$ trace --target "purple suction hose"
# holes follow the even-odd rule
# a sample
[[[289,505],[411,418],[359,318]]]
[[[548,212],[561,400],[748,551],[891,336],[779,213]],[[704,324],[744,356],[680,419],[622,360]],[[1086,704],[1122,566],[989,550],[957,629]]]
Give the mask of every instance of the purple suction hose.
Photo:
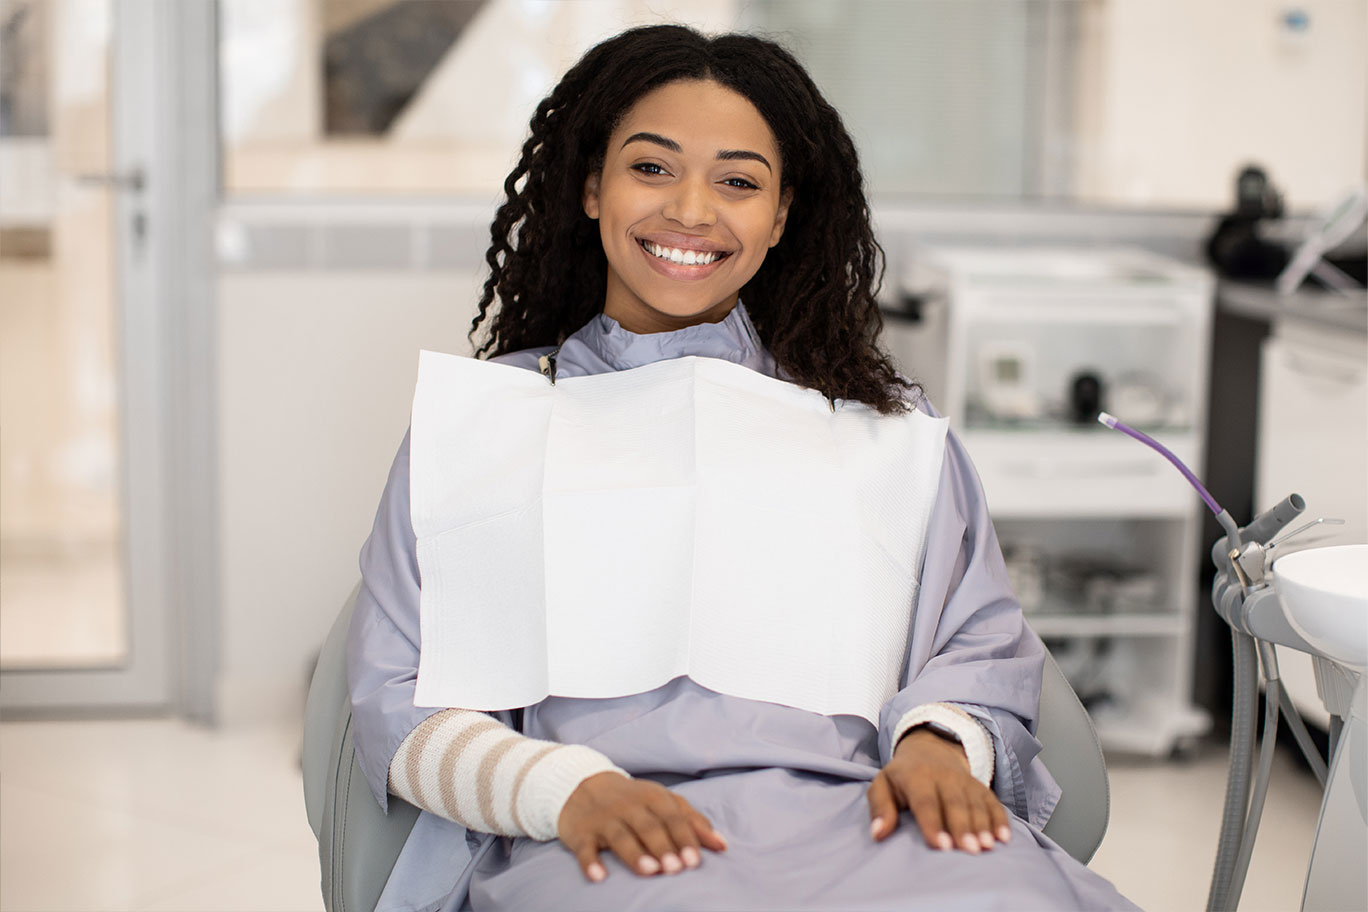
[[[1196,490],[1213,513],[1218,516],[1224,511],[1206,489],[1192,471],[1179,460],[1174,454],[1161,444],[1143,432],[1133,429],[1106,412],[1101,412],[1098,416],[1099,423],[1123,433],[1144,443],[1161,454],[1176,467]]]

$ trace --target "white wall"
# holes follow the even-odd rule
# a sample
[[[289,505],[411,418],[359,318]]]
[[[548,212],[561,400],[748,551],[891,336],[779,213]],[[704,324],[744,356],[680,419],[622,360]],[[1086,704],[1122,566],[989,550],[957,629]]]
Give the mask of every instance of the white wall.
[[[224,274],[219,284],[222,594],[222,642],[219,708],[226,723],[301,712],[311,661],[348,593],[358,578],[357,554],[370,529],[386,475],[407,425],[420,347],[469,354],[465,336],[473,311],[477,279],[465,273],[297,273]]]
[[[1368,7],[1362,0],[1307,0],[1296,4],[1270,0],[1108,0],[1092,8],[1094,37],[1101,42],[1082,114],[1088,124],[1080,185],[1084,200],[1126,205],[1221,209],[1231,205],[1235,174],[1248,162],[1260,162],[1285,194],[1290,208],[1317,209],[1365,175],[1365,130],[1368,96]],[[1280,14],[1298,8],[1309,14],[1309,28],[1299,36],[1280,24]]]

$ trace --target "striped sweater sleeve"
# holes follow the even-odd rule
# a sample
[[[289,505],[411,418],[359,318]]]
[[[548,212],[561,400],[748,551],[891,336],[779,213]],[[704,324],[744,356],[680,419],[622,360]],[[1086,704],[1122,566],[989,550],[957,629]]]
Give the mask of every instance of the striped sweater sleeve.
[[[399,746],[389,767],[389,791],[418,807],[478,831],[548,841],[557,837],[559,815],[566,801],[582,781],[600,772],[612,771],[627,775],[602,754],[583,745],[567,745],[527,738],[485,713],[451,708],[432,715],[416,727]]]

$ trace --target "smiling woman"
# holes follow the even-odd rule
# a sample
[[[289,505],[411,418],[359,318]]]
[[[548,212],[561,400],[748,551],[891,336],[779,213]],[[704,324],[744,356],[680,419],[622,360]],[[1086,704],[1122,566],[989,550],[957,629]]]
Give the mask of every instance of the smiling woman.
[[[608,270],[604,313],[632,332],[647,333],[675,330],[700,322],[718,323],[734,308],[741,288],[757,273],[769,249],[781,239],[792,193],[780,190],[782,161],[773,134],[755,107],[743,96],[713,81],[680,81],[655,89],[636,103],[610,137],[602,171],[591,174],[585,184],[584,211],[598,222]]]
[[[1133,908],[1040,832],[1059,797],[1033,735],[1045,652],[1013,597],[976,475],[953,433],[876,344],[880,322],[874,296],[881,268],[854,146],[840,119],[790,54],[766,40],[665,26],[631,30],[592,49],[539,106],[494,223],[477,329],[495,366],[450,359],[458,382],[420,381],[410,434],[401,444],[361,561],[363,580],[350,630],[348,666],[356,755],[380,804],[392,793],[424,810],[391,873],[379,909],[902,909],[914,895],[930,907]]]

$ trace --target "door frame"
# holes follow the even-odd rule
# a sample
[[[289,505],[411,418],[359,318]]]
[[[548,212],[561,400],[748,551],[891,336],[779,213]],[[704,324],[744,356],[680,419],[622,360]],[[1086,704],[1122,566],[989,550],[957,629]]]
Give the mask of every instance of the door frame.
[[[0,673],[0,708],[6,717],[169,712],[206,723],[215,722],[219,600],[216,268],[212,224],[220,195],[217,102],[217,3],[210,0],[113,0],[110,38],[111,174],[141,169],[146,177],[142,192],[116,192],[114,211],[116,346],[120,403],[120,495],[129,644],[126,661],[117,668],[6,670]],[[141,220],[146,230],[134,233],[134,220]]]

